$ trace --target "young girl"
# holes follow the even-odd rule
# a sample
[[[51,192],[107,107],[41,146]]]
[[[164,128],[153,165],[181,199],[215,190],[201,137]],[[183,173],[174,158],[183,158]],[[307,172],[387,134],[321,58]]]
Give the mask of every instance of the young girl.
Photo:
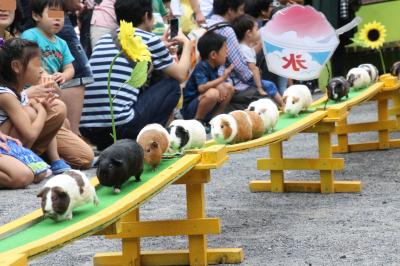
[[[37,44],[33,42],[16,38],[13,38],[6,41],[0,48],[0,130],[6,134],[16,138],[20,139],[24,146],[30,148],[38,154],[45,154],[51,165],[51,169],[54,174],[58,174],[70,169],[70,166],[60,159],[57,149],[57,145],[55,137],[64,122],[66,114],[66,110],[65,105],[53,103],[57,97],[54,93],[49,93],[46,97],[38,99],[28,99],[26,94],[23,90],[26,85],[36,85],[40,82],[42,75],[40,56],[40,50]],[[49,86],[49,83],[42,86]]]

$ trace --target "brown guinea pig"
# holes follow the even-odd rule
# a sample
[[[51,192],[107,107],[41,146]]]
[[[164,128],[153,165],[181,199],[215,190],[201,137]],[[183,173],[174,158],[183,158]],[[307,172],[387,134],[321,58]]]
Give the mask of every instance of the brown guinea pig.
[[[264,132],[264,124],[259,114],[253,111],[245,110],[246,113],[249,117],[251,121],[252,127],[252,139],[254,139],[258,138],[262,136]]]
[[[244,111],[238,110],[237,111],[233,111],[229,114],[233,116],[236,121],[237,127],[237,132],[236,136],[234,140],[234,143],[238,143],[247,141],[252,139],[252,127],[251,120],[248,115]]]
[[[144,127],[139,133],[137,138],[137,142],[141,145],[144,151],[144,159],[147,164],[151,165],[152,169],[155,170],[160,163],[163,155],[167,150],[169,146],[169,134],[165,128],[158,124],[149,124]]]

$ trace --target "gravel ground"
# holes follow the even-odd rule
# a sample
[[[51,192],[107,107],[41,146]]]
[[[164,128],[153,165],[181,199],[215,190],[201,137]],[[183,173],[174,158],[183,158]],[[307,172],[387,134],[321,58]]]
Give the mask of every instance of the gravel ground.
[[[209,247],[240,247],[244,249],[245,259],[242,265],[400,265],[399,227],[400,223],[399,201],[400,180],[398,158],[398,150],[355,153],[336,156],[345,158],[345,170],[336,172],[336,178],[340,180],[362,180],[363,186],[362,193],[336,194],[325,195],[313,193],[249,193],[248,184],[251,180],[269,178],[269,173],[256,170],[256,158],[265,157],[268,153],[268,148],[262,148],[254,151],[231,155],[228,163],[212,173],[212,180],[206,187],[207,217],[221,217],[222,231],[221,235],[210,235],[208,241]],[[92,258],[97,252],[120,251],[120,241],[108,240],[97,236],[78,240],[59,250],[31,261],[31,265],[92,265]],[[171,186],[141,207],[141,220],[160,219],[177,219],[185,217],[185,195],[184,186]],[[39,201],[35,196],[42,185],[32,185],[28,189],[12,191],[0,190],[0,224],[6,223],[39,207]],[[315,134],[301,134],[294,137],[284,144],[285,155],[293,157],[312,157],[317,155],[317,139]],[[142,239],[142,249],[164,249],[187,248],[187,241],[185,237],[164,237]],[[369,103],[352,109],[350,121],[371,121],[376,119],[376,104]],[[318,173],[314,171],[287,171],[284,176],[288,179],[318,179]],[[376,139],[377,133],[351,135],[350,142],[372,140]],[[94,175],[94,169],[87,174]]]

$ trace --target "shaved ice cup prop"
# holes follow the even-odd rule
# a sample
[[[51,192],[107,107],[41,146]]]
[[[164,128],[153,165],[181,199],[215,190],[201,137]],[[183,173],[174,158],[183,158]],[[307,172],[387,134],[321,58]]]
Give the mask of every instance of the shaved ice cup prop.
[[[318,78],[324,66],[336,49],[339,44],[339,35],[351,29],[356,26],[361,22],[361,18],[357,17],[347,24],[337,30],[332,27],[323,14],[317,11],[313,7],[307,6],[293,5],[276,13],[270,22],[260,29],[263,43],[263,49],[269,71],[281,76],[298,80],[310,80]]]

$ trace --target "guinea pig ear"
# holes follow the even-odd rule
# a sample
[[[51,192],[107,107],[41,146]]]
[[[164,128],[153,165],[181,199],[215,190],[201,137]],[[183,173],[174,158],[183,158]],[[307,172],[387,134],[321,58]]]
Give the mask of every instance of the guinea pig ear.
[[[37,197],[41,197],[45,196],[50,189],[49,187],[46,187],[42,189],[37,195]]]
[[[157,149],[159,145],[158,144],[157,142],[153,141],[150,143],[150,147],[153,149]]]
[[[111,157],[111,161],[113,164],[118,166],[123,164],[123,160],[122,159],[112,158]]]
[[[289,96],[283,96],[282,99],[282,100],[286,105],[287,97]]]
[[[260,109],[259,113],[261,114],[262,113],[266,113],[267,111],[267,109],[265,108],[261,108],[263,109]]]
[[[57,196],[57,197],[61,199],[69,197],[68,196],[67,192],[66,192],[60,187],[55,187],[54,186],[53,191]]]
[[[255,108],[256,107],[252,106],[247,110],[251,111],[255,111]]]
[[[293,104],[298,102],[300,100],[299,97],[295,96],[293,96]]]

